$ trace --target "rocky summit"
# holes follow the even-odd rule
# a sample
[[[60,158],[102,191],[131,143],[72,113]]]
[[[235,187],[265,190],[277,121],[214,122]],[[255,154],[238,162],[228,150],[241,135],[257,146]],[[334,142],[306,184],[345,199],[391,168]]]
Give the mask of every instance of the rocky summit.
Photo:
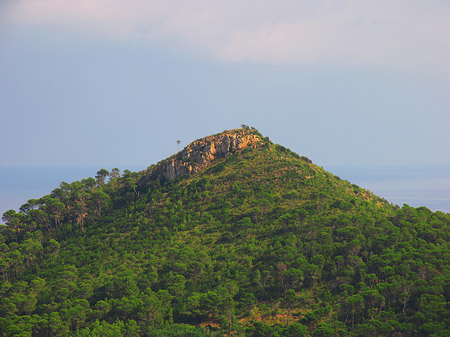
[[[159,163],[155,166],[150,168],[148,174],[147,178],[156,178],[170,180],[195,172],[199,172],[209,167],[216,160],[220,158],[224,158],[249,147],[255,147],[257,143],[261,141],[262,137],[257,133],[252,130],[242,129],[235,129],[218,134],[202,138],[191,143],[178,153]]]

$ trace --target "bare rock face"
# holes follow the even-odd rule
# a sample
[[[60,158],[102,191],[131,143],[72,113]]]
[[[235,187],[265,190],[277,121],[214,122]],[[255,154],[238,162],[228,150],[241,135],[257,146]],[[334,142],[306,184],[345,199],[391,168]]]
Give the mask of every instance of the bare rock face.
[[[234,153],[239,152],[248,147],[256,147],[261,138],[255,131],[239,129],[238,130],[226,131],[218,135],[210,136],[197,140],[185,147],[182,151],[171,157],[159,163],[149,171],[149,175],[171,180],[184,175],[204,170],[213,164],[216,159],[224,158]]]

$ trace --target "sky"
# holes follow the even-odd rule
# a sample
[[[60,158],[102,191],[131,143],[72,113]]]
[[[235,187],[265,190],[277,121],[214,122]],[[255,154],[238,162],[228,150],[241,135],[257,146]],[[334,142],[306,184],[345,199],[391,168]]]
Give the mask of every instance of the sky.
[[[177,139],[184,146],[196,139],[246,124],[257,128],[262,134],[325,167],[341,165],[360,166],[425,166],[450,165],[450,19],[450,2],[446,0],[381,0],[259,1],[83,0],[3,0],[0,5],[0,167],[52,167],[145,168],[177,152]]]

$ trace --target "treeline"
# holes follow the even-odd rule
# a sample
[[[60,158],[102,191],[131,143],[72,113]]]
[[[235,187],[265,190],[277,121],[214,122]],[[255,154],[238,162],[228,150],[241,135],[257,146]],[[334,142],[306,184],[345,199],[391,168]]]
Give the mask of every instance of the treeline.
[[[422,208],[394,207],[386,201],[315,166],[307,159],[270,142],[226,158],[204,172],[169,182],[146,178],[146,171],[136,173],[100,170],[95,177],[71,183],[63,183],[48,196],[29,201],[20,208],[20,212],[9,211],[4,214],[5,225],[0,228],[0,268],[1,272],[0,335],[9,336],[240,336],[450,336],[450,215]]]

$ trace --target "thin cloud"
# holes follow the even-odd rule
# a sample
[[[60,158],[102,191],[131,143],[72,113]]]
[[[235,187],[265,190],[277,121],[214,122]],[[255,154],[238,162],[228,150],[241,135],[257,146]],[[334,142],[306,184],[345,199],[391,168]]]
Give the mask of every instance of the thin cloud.
[[[32,25],[54,25],[55,29],[64,28],[101,38],[125,40],[136,39],[146,43],[158,41],[178,50],[227,61],[238,61],[307,64],[324,63],[356,65],[432,66],[450,72],[450,19],[450,2],[418,0],[340,1],[326,0],[318,2],[298,1],[222,1],[189,0],[185,1],[101,0],[21,0],[10,4],[8,19],[10,23]]]

